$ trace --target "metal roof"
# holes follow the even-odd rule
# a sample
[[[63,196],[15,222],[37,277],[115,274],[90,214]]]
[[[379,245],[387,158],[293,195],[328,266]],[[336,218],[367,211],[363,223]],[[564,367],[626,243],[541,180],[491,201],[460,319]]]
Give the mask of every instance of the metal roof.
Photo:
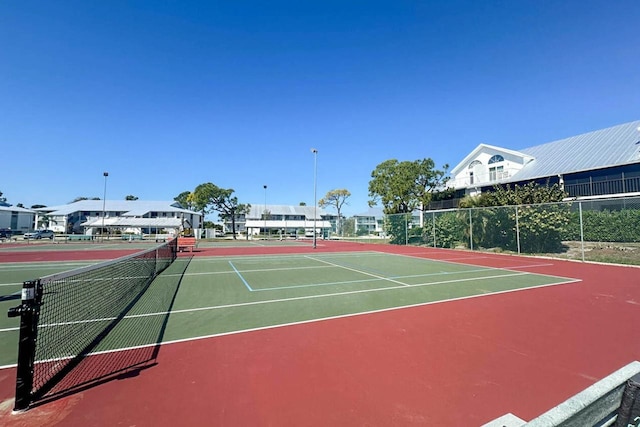
[[[245,228],[262,228],[266,226],[268,228],[313,228],[314,226],[317,228],[330,228],[332,227],[330,222],[325,220],[319,220],[315,221],[311,220],[289,220],[285,221],[281,220],[267,220],[265,221],[257,219],[247,220],[245,224]]]
[[[383,208],[376,206],[372,207],[368,207],[368,211],[353,215],[355,217],[374,217],[377,219],[381,219],[387,216],[384,212]],[[421,211],[418,209],[412,211],[412,216],[419,216]]]
[[[177,228],[181,226],[181,218],[143,218],[121,217],[104,218],[104,225],[111,227],[144,227],[167,228]],[[89,227],[99,227],[103,225],[103,218],[94,218],[96,219],[91,219],[83,223],[82,226]]]
[[[21,212],[34,214],[35,212],[34,210],[15,206],[0,206],[0,211],[13,212]]]
[[[251,204],[251,211],[246,215],[247,219],[252,219],[261,218],[266,208],[270,215],[300,215],[305,217],[308,219],[313,219],[314,215],[314,207],[312,206],[279,205],[273,205],[257,204]],[[316,213],[316,220],[327,214],[323,209],[318,207]]]
[[[143,201],[137,200],[133,201],[121,200],[106,200],[104,203],[104,210],[108,212],[121,212],[123,216],[135,216],[139,217],[151,212],[174,212],[201,215],[201,213],[181,208],[177,202],[173,201]],[[103,200],[82,200],[76,202],[64,205],[45,207],[36,209],[36,211],[48,213],[53,216],[62,215],[68,215],[77,212],[87,211],[96,212],[103,212]]]
[[[383,218],[384,216],[383,209],[380,207],[369,207],[367,211],[365,212],[360,213],[353,215],[356,217],[368,217]]]
[[[520,150],[519,151],[534,158],[510,179],[511,182],[527,180],[596,169],[617,166],[634,163],[640,163],[640,120],[631,122],[551,142]]]

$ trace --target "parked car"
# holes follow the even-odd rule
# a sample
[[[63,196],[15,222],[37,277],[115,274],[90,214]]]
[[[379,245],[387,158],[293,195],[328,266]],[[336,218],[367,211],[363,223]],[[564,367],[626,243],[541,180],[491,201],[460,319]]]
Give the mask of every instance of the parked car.
[[[41,239],[46,238],[53,239],[54,237],[54,233],[52,230],[48,230],[44,229],[46,230],[37,230],[33,232],[26,233],[23,235],[24,239]]]
[[[0,239],[9,239],[12,237],[12,233],[11,229],[3,228],[1,229],[0,230]]]

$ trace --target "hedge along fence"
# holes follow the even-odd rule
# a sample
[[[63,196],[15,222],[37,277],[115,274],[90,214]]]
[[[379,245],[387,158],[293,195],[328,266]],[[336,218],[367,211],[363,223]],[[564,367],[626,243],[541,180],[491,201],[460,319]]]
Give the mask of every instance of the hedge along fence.
[[[385,231],[391,238],[391,244],[414,244],[446,248],[464,247],[470,249],[497,249],[521,253],[558,253],[564,250],[564,241],[593,242],[632,243],[640,243],[640,197],[630,198],[604,199],[585,201],[576,200],[557,203],[431,211],[423,212],[421,224],[410,214],[386,215],[385,220]]]
[[[582,218],[584,233],[584,240],[594,242],[640,242],[640,209],[634,210],[611,211],[607,210],[603,211],[582,211]],[[573,212],[572,215],[573,220],[563,235],[564,240],[580,240],[579,216],[579,212]]]

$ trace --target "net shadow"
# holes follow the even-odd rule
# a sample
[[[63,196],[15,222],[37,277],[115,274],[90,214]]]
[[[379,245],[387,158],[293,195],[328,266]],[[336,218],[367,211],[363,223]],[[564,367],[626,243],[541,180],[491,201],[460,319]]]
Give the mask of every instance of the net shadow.
[[[21,299],[21,295],[18,293],[19,294],[0,295],[0,302],[9,301],[19,300]]]
[[[109,327],[107,332],[89,347],[96,351],[87,352],[72,359],[63,370],[59,372],[33,395],[32,407],[36,407],[114,380],[122,380],[137,376],[143,371],[156,365],[157,358],[173,305],[185,272],[191,262],[192,256],[177,259],[143,291],[137,297],[122,316]],[[46,370],[60,361],[38,362],[39,370]],[[114,352],[106,349],[115,348],[121,349]]]

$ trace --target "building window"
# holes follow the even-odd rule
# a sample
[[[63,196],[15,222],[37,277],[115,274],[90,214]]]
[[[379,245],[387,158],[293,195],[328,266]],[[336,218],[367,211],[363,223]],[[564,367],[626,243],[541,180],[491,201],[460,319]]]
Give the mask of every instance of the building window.
[[[495,155],[491,157],[488,163],[490,164],[497,163],[505,161],[504,160],[503,156],[499,155]]]
[[[473,169],[477,166],[483,165],[481,164],[483,163],[478,160],[474,160],[469,164],[468,169],[470,170],[469,173],[469,181],[471,185],[474,184],[474,174]]]
[[[490,181],[494,181],[498,179],[502,179],[504,175],[503,170],[503,166],[499,166],[495,167],[489,168]]]
[[[483,164],[478,160],[474,160],[474,161],[470,163],[468,167],[469,169],[473,169],[474,167]]]

